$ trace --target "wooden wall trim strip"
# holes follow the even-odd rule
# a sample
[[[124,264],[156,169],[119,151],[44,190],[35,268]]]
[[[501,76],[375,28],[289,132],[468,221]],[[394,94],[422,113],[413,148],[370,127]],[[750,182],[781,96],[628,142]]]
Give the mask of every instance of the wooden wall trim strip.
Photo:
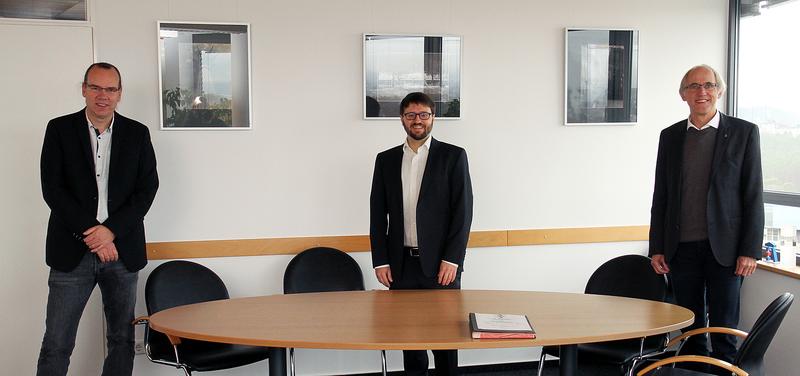
[[[247,256],[290,254],[295,254],[309,248],[321,246],[335,248],[348,252],[361,252],[370,250],[369,237],[362,235],[349,236],[303,237],[285,238],[244,239],[226,240],[190,241],[170,242],[156,242],[147,244],[148,260],[161,259],[202,258],[211,257]]]
[[[153,242],[147,244],[148,260],[155,260],[195,258],[295,254],[306,249],[319,246],[332,247],[348,252],[366,252],[370,250],[369,237],[365,235],[275,238],[195,241]],[[475,231],[470,233],[469,248],[554,244],[630,241],[638,241],[647,240],[648,226],[624,226],[617,227],[575,228],[520,230]]]
[[[295,254],[309,248],[320,246],[332,247],[348,252],[366,252],[370,250],[369,236],[365,235],[343,236],[305,237],[197,241],[155,242],[147,244],[148,260],[157,260],[220,257]],[[571,228],[512,230],[480,231],[471,231],[468,248],[558,244],[566,244],[637,241],[648,241],[649,226],[618,226],[612,227]],[[800,279],[800,267],[785,267],[759,262],[757,268],[791,277]]]
[[[647,241],[649,236],[649,226],[620,226],[614,227],[574,228],[541,229],[525,230],[508,230],[508,246],[532,245],[553,244],[565,244],[611,242],[638,241]]]
[[[499,247],[508,245],[508,235],[506,230],[499,230],[497,231],[474,231],[470,233],[468,244],[468,248],[489,247]]]

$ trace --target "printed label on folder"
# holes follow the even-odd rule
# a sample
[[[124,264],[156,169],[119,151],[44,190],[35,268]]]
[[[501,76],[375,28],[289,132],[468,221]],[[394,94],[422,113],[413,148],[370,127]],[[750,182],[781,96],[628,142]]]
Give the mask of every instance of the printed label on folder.
[[[509,314],[496,314],[474,313],[476,328],[475,329],[479,331],[492,331],[527,332],[532,332],[533,330],[530,323],[525,315]]]

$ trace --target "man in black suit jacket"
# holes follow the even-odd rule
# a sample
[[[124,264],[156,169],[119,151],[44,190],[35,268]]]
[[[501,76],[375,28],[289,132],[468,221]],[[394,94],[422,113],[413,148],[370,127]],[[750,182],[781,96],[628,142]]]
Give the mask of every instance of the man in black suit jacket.
[[[716,101],[724,92],[725,84],[717,72],[710,67],[702,65],[691,68],[681,81],[680,95],[690,108],[689,119],[680,121],[662,131],[659,143],[651,217],[649,252],[654,270],[659,274],[669,273],[677,303],[695,312],[695,323],[687,329],[709,326],[737,327],[739,318],[739,292],[743,278],[752,274],[756,267],[756,259],[760,257],[764,225],[763,188],[758,127],[754,124],[722,114],[716,110]],[[712,356],[731,362],[736,351],[734,336],[711,335]],[[707,342],[704,336],[693,336],[685,348],[690,352],[707,356]]]
[[[121,97],[121,77],[116,67],[107,63],[95,63],[87,69],[82,86],[86,106],[83,110],[51,120],[47,126],[41,156],[41,177],[43,196],[51,211],[46,238],[46,261],[50,268],[46,327],[38,362],[37,375],[66,375],[82,311],[95,285],[100,286],[107,324],[107,352],[102,375],[132,375],[134,333],[132,324],[136,295],[137,272],[146,264],[144,217],[153,202],[158,186],[155,156],[147,126],[114,112]]]
[[[411,93],[404,98],[400,106],[401,121],[407,134],[406,143],[380,153],[376,159],[370,199],[370,235],[373,264],[378,281],[391,289],[429,289],[460,288],[460,280],[472,218],[472,191],[466,152],[462,148],[438,141],[430,136],[434,119],[435,103],[424,93]],[[427,351],[403,351],[404,365],[407,375],[426,375],[428,367]],[[437,375],[456,375],[458,365],[457,350],[433,351]]]

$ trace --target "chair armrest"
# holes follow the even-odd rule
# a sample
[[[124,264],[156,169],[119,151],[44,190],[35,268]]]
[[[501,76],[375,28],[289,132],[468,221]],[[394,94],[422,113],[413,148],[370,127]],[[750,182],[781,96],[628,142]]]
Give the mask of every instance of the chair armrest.
[[[691,336],[699,334],[712,333],[725,334],[734,335],[742,338],[746,338],[749,333],[736,329],[721,327],[707,327],[705,328],[700,328],[688,331],[671,340],[667,345],[668,348],[678,343],[687,339]]]
[[[142,316],[135,318],[132,323],[132,325],[145,325],[149,324],[149,316]],[[170,342],[173,346],[181,343],[181,339],[178,337],[167,334],[165,334],[168,338]]]
[[[646,367],[637,373],[637,376],[643,376],[652,370],[668,364],[683,362],[689,362],[704,363],[719,367],[729,371],[738,376],[748,376],[749,374],[742,369],[730,363],[717,359],[705,356],[689,355],[683,355],[679,356],[675,356],[660,360]]]

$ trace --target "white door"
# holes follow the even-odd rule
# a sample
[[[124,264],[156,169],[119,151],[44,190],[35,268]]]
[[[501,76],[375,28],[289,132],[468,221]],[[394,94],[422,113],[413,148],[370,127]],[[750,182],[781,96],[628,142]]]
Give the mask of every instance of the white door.
[[[0,346],[0,362],[6,375],[34,375],[44,327],[48,269],[44,262],[44,242],[48,210],[41,196],[39,177],[39,159],[44,131],[48,119],[79,110],[83,105],[80,86],[85,68],[93,62],[92,29],[87,25],[68,26],[39,23],[0,23],[0,130],[0,169],[2,176],[0,188],[0,235],[2,241],[0,269],[0,299],[4,308],[0,310],[0,321],[5,339]],[[94,294],[85,310],[70,368],[70,375],[99,375],[104,351],[101,312],[99,294]]]

